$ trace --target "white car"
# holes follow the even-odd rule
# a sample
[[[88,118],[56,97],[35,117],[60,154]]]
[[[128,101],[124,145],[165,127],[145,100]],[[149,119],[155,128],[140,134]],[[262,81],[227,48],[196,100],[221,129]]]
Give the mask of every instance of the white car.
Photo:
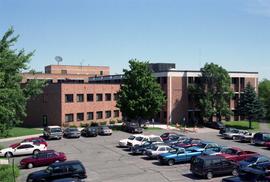
[[[136,135],[131,135],[129,138],[120,140],[119,142],[119,146],[122,147],[127,147],[127,143],[130,142],[131,142],[137,138],[137,139],[144,136],[145,135],[139,134],[134,134]]]
[[[158,156],[159,155],[164,153],[168,153],[171,148],[170,146],[166,145],[153,145],[151,148],[146,150],[145,155],[152,159],[153,158],[157,158]]]
[[[133,140],[127,142],[127,146],[131,148],[132,147],[136,146],[140,146],[146,142],[150,141],[151,142],[161,142],[163,141],[160,136],[154,135],[142,135],[144,136],[137,137]]]
[[[16,146],[7,148],[0,150],[0,156],[10,157],[18,155],[25,155],[32,154],[36,154],[41,151],[47,150],[47,148],[46,146],[42,144],[38,145],[33,144],[33,142],[24,142],[26,143],[21,143]]]

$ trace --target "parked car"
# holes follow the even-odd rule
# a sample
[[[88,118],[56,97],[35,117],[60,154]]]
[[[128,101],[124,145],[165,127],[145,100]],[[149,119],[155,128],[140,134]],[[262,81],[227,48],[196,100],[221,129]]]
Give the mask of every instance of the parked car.
[[[60,126],[48,126],[44,128],[43,134],[45,139],[61,139],[63,135],[63,132]]]
[[[202,152],[206,150],[206,149],[210,149],[218,147],[220,145],[216,144],[217,143],[202,141],[204,142],[202,142],[195,146],[187,148],[189,150],[197,151]]]
[[[190,169],[193,174],[196,175],[200,176],[205,177],[208,179],[210,179],[217,175],[222,175],[231,174],[235,176],[238,175],[237,164],[233,162],[228,160],[221,156],[199,156],[192,160],[191,162]]]
[[[246,167],[250,167],[260,164],[264,163],[268,163],[270,162],[270,158],[262,155],[255,155],[257,156],[253,156],[239,162],[239,168],[242,169]]]
[[[47,150],[47,148],[44,144],[36,145],[32,142],[24,142],[26,143],[21,143],[18,145],[14,147],[10,147],[0,150],[0,156],[10,157],[19,155],[23,155],[36,154],[41,151]]]
[[[174,132],[165,132],[167,133],[163,133],[160,137],[161,137],[163,141],[167,141],[168,140],[172,137],[175,138],[179,136],[180,135]]]
[[[85,137],[96,137],[98,134],[98,127],[95,127],[92,126],[84,128],[81,132],[81,135]]]
[[[228,132],[226,132],[222,134],[223,138],[227,139],[231,139],[235,140],[237,136],[243,135],[244,133],[248,133],[248,131],[247,130],[243,130],[233,129]]]
[[[208,127],[215,129],[220,129],[225,127],[225,126],[221,121],[218,121],[214,122],[208,122],[204,124],[207,128]]]
[[[147,158],[153,159],[158,157],[158,155],[161,155],[159,154],[170,152],[168,151],[172,148],[170,146],[166,145],[153,145],[151,148],[146,150],[145,155],[149,157]]]
[[[81,132],[76,128],[70,127],[72,128],[66,128],[63,133],[64,133],[63,136],[67,138],[80,138],[81,134]]]
[[[98,130],[98,134],[101,135],[112,135],[112,129],[111,129],[107,126],[99,126]]]
[[[175,146],[183,148],[187,148],[189,147],[196,146],[203,141],[199,140],[201,139],[195,138],[188,138],[184,140],[184,141],[180,143],[176,143]]]
[[[131,140],[127,142],[127,145],[130,149],[135,146],[139,146],[148,141],[157,142],[162,142],[162,140],[159,136],[155,135],[143,135],[140,137],[136,137],[135,140]]]
[[[253,138],[251,141],[251,143],[253,143],[255,145],[261,145],[261,146],[265,145],[266,142],[270,142],[270,133],[262,132],[258,132],[257,134],[256,132]]]
[[[241,135],[236,136],[234,139],[235,140],[242,142],[251,142],[252,138],[254,137],[255,133],[247,132]]]
[[[138,124],[140,123],[134,122],[124,122],[122,125],[123,132],[124,131],[131,133],[141,133],[143,132],[143,128],[140,128],[142,127]]]
[[[66,156],[65,154],[61,152],[57,152],[53,150],[49,150],[45,151],[42,151],[36,154],[31,157],[25,158],[20,161],[20,167],[25,168],[30,168],[28,169],[35,167],[42,166],[46,166],[51,164],[55,162],[62,162],[66,160]]]
[[[259,155],[258,153],[251,151],[244,151],[239,148],[235,147],[232,147],[225,150],[225,151],[220,154],[216,154],[219,156],[221,156],[229,160],[237,162],[241,161],[253,156]]]
[[[234,130],[237,128],[228,127],[224,126],[226,127],[220,129],[219,134],[222,135],[224,133],[231,132],[229,131]]]
[[[20,145],[20,143],[30,142],[34,142],[32,143],[36,145],[42,144],[46,146],[47,148],[48,144],[43,138],[39,137],[30,137],[32,138],[27,138],[18,143],[13,144],[8,147],[15,147],[19,145]]]
[[[130,136],[126,139],[121,139],[118,144],[119,144],[120,147],[127,147],[128,142],[133,142],[131,141],[138,139],[142,139],[140,138],[144,136],[141,134],[135,134]]]
[[[190,161],[196,157],[197,156],[201,155],[201,152],[191,151],[183,149],[185,148],[176,147],[172,147],[169,151],[168,153],[159,154],[158,159],[161,165],[162,164],[168,164],[170,166],[174,165],[176,163],[182,162],[186,162]]]
[[[215,155],[220,154],[225,151],[225,150],[229,148],[230,147],[224,146],[217,146],[219,147],[215,147],[207,149],[202,152],[202,155]]]
[[[184,135],[180,134],[176,136],[169,136],[169,139],[164,141],[164,143],[165,143],[170,146],[172,146],[178,143],[178,144],[181,143],[187,139],[188,137]]]
[[[84,182],[80,179],[74,178],[63,178],[61,179],[57,179],[50,182]]]
[[[151,148],[152,145],[164,145],[164,143],[162,142],[158,142],[149,141],[145,142],[145,143],[141,145],[137,145],[131,148],[132,155],[133,154],[145,154],[146,150]]]
[[[86,171],[83,165],[80,161],[76,160],[72,161],[68,161],[64,162],[54,163],[49,166],[44,170],[37,171],[29,174],[27,178],[27,182],[33,182],[50,181],[63,178],[70,178],[68,177],[75,178],[83,179],[87,178]]]

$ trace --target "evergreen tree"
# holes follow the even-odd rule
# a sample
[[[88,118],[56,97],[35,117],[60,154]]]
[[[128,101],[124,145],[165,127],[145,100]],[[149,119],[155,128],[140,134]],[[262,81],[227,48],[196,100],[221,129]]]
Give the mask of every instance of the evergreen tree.
[[[8,134],[8,130],[14,126],[22,122],[22,120],[26,115],[25,111],[27,101],[30,97],[41,93],[41,88],[45,82],[33,80],[22,86],[21,83],[22,78],[21,71],[26,70],[29,61],[33,54],[33,52],[27,53],[23,50],[18,51],[11,48],[17,42],[18,36],[12,36],[14,31],[11,27],[4,35],[0,41],[0,136],[4,136]]]
[[[143,119],[148,119],[152,118],[160,111],[165,102],[165,97],[163,92],[160,86],[156,81],[156,80],[152,75],[147,62],[141,62],[135,59],[136,60],[130,60],[129,63],[130,70],[123,69],[124,74],[123,79],[119,93],[118,91],[117,107],[119,107],[124,117],[126,117],[129,119],[134,119],[140,122],[142,118]]]
[[[259,83],[259,97],[263,104],[265,108],[266,114],[266,118],[269,119],[270,117],[270,80],[265,79]]]
[[[245,89],[244,88],[244,93],[240,96],[240,100],[238,108],[239,114],[245,116],[249,121],[249,128],[252,128],[252,120],[254,120],[262,118],[264,115],[264,109],[262,104],[260,100],[259,100],[254,88],[248,83]]]

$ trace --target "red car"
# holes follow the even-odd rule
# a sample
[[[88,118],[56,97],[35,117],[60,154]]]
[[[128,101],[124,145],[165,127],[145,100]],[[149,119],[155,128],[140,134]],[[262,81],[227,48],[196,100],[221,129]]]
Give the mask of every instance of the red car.
[[[181,147],[182,148],[186,148],[194,146],[196,146],[202,141],[200,139],[194,138],[189,138],[183,141],[183,142],[175,144],[175,146]]]
[[[33,142],[33,144],[40,145],[38,144],[42,144],[46,146],[47,148],[48,144],[43,138],[39,137],[33,137],[31,138],[27,138],[22,141],[19,143],[13,144],[8,147],[16,148],[14,147],[16,147],[21,143],[29,142]]]
[[[216,155],[221,156],[222,156],[227,159],[235,162],[240,162],[238,161],[244,160],[250,157],[257,155],[259,155],[258,153],[251,151],[244,151],[239,148],[235,147],[233,147],[226,149],[223,153],[219,154]]]
[[[265,147],[270,148],[270,142],[265,142],[264,145]]]
[[[20,161],[20,166],[23,168],[29,168],[29,169],[34,167],[41,166],[46,166],[51,164],[55,162],[61,162],[66,160],[66,158],[65,154],[61,152],[57,152],[53,150],[49,150],[45,151],[42,151],[37,154],[30,157],[25,158]]]

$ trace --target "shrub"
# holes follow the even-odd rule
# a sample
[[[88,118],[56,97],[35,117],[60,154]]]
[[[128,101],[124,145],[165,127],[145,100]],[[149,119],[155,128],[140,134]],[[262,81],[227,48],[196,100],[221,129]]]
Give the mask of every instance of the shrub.
[[[122,123],[123,121],[118,119],[117,122],[118,123]]]
[[[0,177],[1,181],[6,182],[12,182],[14,181],[13,176],[13,169],[11,165],[0,165]],[[19,176],[19,169],[15,164],[14,168],[14,172],[15,178]]]
[[[90,126],[96,127],[97,125],[98,127],[98,123],[94,122],[92,122]]]
[[[82,128],[90,126],[90,124],[88,123],[80,123],[80,127],[82,127]]]
[[[72,128],[77,128],[77,126],[73,124],[68,127]]]
[[[107,121],[103,121],[99,123],[101,124],[99,125],[107,125]]]
[[[116,122],[117,121],[111,120],[109,123],[112,125],[114,125]]]

